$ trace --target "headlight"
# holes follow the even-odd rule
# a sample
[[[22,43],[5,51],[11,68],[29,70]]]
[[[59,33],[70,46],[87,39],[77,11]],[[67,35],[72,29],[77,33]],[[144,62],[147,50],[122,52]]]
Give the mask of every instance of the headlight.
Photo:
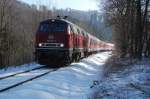
[[[64,47],[64,44],[60,44],[60,47]]]
[[[39,45],[40,48],[42,45],[42,43],[37,44]]]

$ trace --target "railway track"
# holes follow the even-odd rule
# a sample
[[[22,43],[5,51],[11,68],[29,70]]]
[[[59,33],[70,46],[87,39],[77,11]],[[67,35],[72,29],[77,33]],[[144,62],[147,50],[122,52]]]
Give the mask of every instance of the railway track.
[[[14,84],[11,84],[9,86],[0,89],[0,93],[7,91],[6,91],[16,87],[24,84],[30,81],[37,79],[37,78],[40,78],[40,77],[44,76],[52,72],[57,70],[57,69],[47,69],[47,70],[45,70],[45,72],[39,74],[33,77],[31,77],[27,79],[16,83]],[[34,70],[37,70],[38,68],[32,69],[32,70],[24,71],[24,72],[16,73],[16,75],[13,76],[20,75],[20,74],[27,73],[27,72],[34,71]],[[9,78],[9,77],[14,77],[9,75],[8,77],[6,77],[5,78],[3,77],[3,79]],[[42,67],[41,67],[42,68]],[[44,68],[44,67],[43,68]],[[40,69],[40,68],[39,68]]]
[[[1,77],[0,76],[0,80],[6,79],[12,77],[17,76],[17,75],[26,73],[36,70],[46,68],[46,66],[42,66],[40,67],[39,67],[27,70],[20,72],[19,72],[9,75]]]

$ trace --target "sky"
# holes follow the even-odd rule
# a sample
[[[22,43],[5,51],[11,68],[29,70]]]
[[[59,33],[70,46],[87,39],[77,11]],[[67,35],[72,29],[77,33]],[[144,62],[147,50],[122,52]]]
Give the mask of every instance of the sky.
[[[96,10],[100,9],[98,8],[96,0],[18,0],[20,1],[27,2],[25,3],[32,4],[37,4],[35,5],[39,4],[49,6],[52,8],[54,7],[59,9],[62,8],[62,9],[69,8],[74,9],[87,11],[90,10]]]

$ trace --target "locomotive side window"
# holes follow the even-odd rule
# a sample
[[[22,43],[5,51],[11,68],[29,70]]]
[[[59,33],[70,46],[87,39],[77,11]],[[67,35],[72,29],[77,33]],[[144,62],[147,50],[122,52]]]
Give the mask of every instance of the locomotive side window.
[[[86,35],[84,31],[82,31],[82,34],[85,38]]]
[[[80,33],[80,31],[77,27],[77,31],[79,35]]]
[[[75,34],[77,34],[77,30],[75,26],[71,25],[73,30]]]
[[[72,26],[70,24],[70,29],[73,34],[74,32],[74,30]]]

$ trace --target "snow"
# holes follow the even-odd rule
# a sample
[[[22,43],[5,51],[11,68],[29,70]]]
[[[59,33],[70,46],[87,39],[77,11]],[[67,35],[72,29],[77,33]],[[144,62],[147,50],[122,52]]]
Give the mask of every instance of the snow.
[[[84,59],[83,59],[79,62],[70,64],[69,66],[61,68],[56,71],[54,71],[42,77],[29,82],[22,85],[1,93],[0,94],[0,99],[150,99],[150,59],[145,59],[142,61],[137,62],[134,64],[118,71],[110,73],[109,76],[105,77],[104,72],[106,65],[107,60],[112,56],[112,52],[102,52],[97,54],[96,54]],[[5,80],[0,80],[0,89],[10,85],[10,83],[16,83],[34,76],[42,73],[47,70],[44,69],[42,70],[35,70],[34,72],[22,74],[19,75]],[[0,70],[0,74],[6,75],[20,71],[27,70],[30,68],[34,68],[41,65],[34,63],[29,66],[25,64],[24,66],[9,69],[5,72]],[[125,66],[129,62],[122,61]]]
[[[43,66],[35,63],[30,63],[28,64],[24,64],[20,66],[12,66],[8,68],[4,68],[0,70],[0,77],[2,77],[14,74],[19,72],[23,72],[23,71],[32,69]]]
[[[115,72],[110,74],[109,76],[102,80],[100,84],[94,87],[98,89],[97,93],[96,98],[101,99],[150,99],[150,59],[145,59],[142,61],[140,61],[130,66],[126,67],[126,69],[122,71]]]
[[[12,77],[5,79],[1,80],[0,83],[0,89],[3,89],[10,86],[18,83],[29,79],[37,76],[38,75],[42,74],[48,71],[49,70],[41,69],[43,70],[38,70],[32,71],[28,73],[21,74],[14,76],[16,77]]]
[[[91,99],[92,97],[92,95],[95,89],[92,89],[91,86],[93,86],[93,82],[98,80],[100,75],[100,71],[105,63],[106,60],[111,56],[111,52],[104,52],[94,55],[93,55],[85,59],[84,59],[77,63],[72,63],[70,66],[58,69],[59,70],[49,73],[49,74],[35,80],[31,81],[27,83],[17,87],[9,90],[5,92],[0,93],[0,99],[24,99]],[[16,78],[18,77],[12,79],[14,79],[11,83],[14,82],[12,83],[19,81],[21,78]],[[29,75],[22,75],[22,79],[23,78],[28,78],[26,77],[32,74],[30,73],[27,74]],[[0,80],[0,84],[4,82],[6,83],[4,84],[9,84],[9,81],[3,81],[5,80],[1,81]],[[38,73],[37,70],[36,73]],[[41,73],[41,71],[38,72]],[[17,81],[15,80],[16,79],[17,79]],[[2,87],[1,85],[0,88]]]

